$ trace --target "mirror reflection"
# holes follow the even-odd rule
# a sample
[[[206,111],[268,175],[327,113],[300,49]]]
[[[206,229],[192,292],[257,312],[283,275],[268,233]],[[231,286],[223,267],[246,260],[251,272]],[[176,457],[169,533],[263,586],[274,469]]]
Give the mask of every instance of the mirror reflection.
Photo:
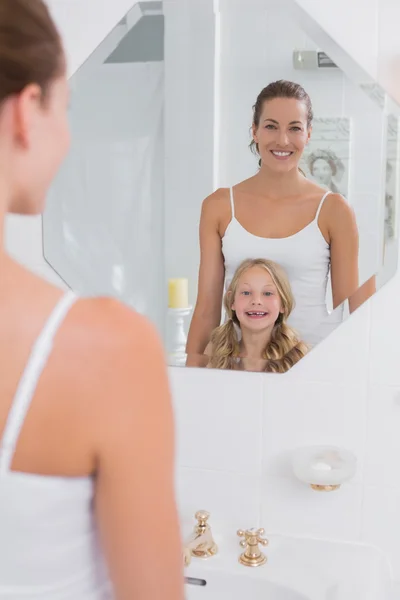
[[[288,321],[294,308],[295,302],[293,292],[286,273],[278,264],[266,259],[249,259],[242,262],[236,270],[224,296],[224,306],[226,313],[226,321],[214,330],[204,353],[210,358],[207,367],[234,370],[260,371],[280,373],[286,372],[306,354],[307,348],[293,328],[288,325]]]
[[[219,12],[206,0],[196,27],[186,18],[182,3],[140,2],[135,5],[72,79],[71,127],[74,141],[71,153],[52,190],[43,222],[45,257],[67,284],[82,294],[112,294],[151,318],[162,335],[170,365],[285,373],[332,332],[393,275],[397,267],[399,151],[398,144],[398,106],[294,3],[220,3]]]

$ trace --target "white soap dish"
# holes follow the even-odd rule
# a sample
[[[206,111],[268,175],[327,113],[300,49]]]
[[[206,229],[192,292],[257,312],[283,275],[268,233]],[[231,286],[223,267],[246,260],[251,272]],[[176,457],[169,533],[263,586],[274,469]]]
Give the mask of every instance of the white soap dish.
[[[356,471],[356,465],[357,461],[355,455],[348,450],[333,446],[309,446],[294,450],[292,454],[292,465],[295,476],[301,481],[308,484],[316,491],[333,491],[339,489],[341,484],[353,477]]]

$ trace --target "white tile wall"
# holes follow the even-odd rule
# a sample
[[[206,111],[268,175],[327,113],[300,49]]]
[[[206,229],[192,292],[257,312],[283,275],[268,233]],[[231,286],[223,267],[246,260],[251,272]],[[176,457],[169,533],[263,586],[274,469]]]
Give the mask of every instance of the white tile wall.
[[[367,409],[368,413],[368,445],[366,449],[365,476],[365,484],[383,486],[400,490],[400,470],[399,466],[400,448],[400,388],[387,386],[371,385],[368,391]]]
[[[210,371],[207,394],[203,388],[204,374],[202,369],[185,369],[183,378],[180,371],[175,369],[170,372],[174,399],[177,428],[183,434],[179,436],[178,457],[179,465],[185,467],[211,469],[259,476],[261,468],[262,420],[262,375],[249,379],[243,379],[238,372],[233,392],[231,374],[224,373],[221,381],[219,371]],[[223,420],[217,417],[223,414]],[[221,382],[225,383],[221,390]]]
[[[390,281],[371,302],[371,349],[369,369],[371,383],[387,385],[395,385],[400,386],[400,374],[398,344],[397,340],[400,329],[400,312],[398,306],[398,300],[400,292],[400,277],[398,275]]]
[[[342,445],[354,452],[358,460],[357,474],[354,481],[358,483],[362,482],[366,432],[366,383],[359,385],[339,384],[333,387],[331,383],[297,382],[296,393],[293,395],[293,383],[289,381],[281,381],[278,376],[265,382],[263,425],[263,474],[278,476],[289,471],[289,459],[291,451],[299,447],[310,445]]]
[[[371,307],[370,303],[366,303],[357,310],[350,318],[345,321],[327,338],[290,371],[282,377],[291,380],[295,386],[298,381],[305,381],[337,383],[345,385],[359,385],[367,381],[368,373],[368,364],[370,348],[370,315]]]
[[[301,531],[344,539],[362,539],[376,544],[388,552],[400,581],[400,486],[397,463],[400,380],[398,337],[400,329],[399,304],[400,274],[288,375],[275,382],[247,374],[227,377],[223,373],[170,369],[177,415],[178,452],[177,485],[181,513],[188,522],[193,512],[201,507],[211,510],[217,535],[220,527],[238,528],[261,523],[269,530]],[[390,0],[372,2],[336,0],[297,0],[356,58],[373,74],[377,70],[400,100],[397,84],[392,77],[400,49],[397,27],[399,4]],[[355,481],[334,494],[320,495],[293,481],[286,467],[279,470],[279,457],[291,445],[290,429],[296,442],[327,439],[352,446],[360,458],[362,451],[362,432],[367,414],[364,469]],[[73,69],[79,65],[132,4],[132,0],[52,0],[51,5],[64,32]],[[7,228],[7,246],[24,262],[34,268],[47,269],[40,260],[41,232],[36,220],[28,231],[25,220],[10,219]],[[313,417],[302,417],[301,406],[313,407]],[[272,406],[280,401],[281,405],[274,413]],[[262,404],[265,408],[263,421],[260,414]],[[332,414],[331,424],[327,424],[327,414]],[[262,446],[260,432],[265,429]],[[260,464],[265,467],[257,474]]]
[[[279,532],[296,535],[307,535],[334,540],[359,540],[361,532],[361,513],[363,494],[363,487],[358,484],[346,484],[338,493],[325,493],[315,491],[292,478],[272,476],[264,479],[262,483],[262,497],[261,520],[262,525],[268,532]]]
[[[400,496],[400,487],[374,486],[366,486],[364,490],[364,498],[362,512],[362,528],[363,540],[384,549],[390,556],[394,573],[397,580],[400,580],[400,520],[399,516]]]
[[[182,468],[177,470],[177,490],[178,506],[183,524],[183,530],[186,535],[191,531],[195,512],[200,509],[205,509],[211,513],[210,522],[214,523],[214,529],[216,536],[236,531],[240,528],[247,528],[260,525],[260,478],[250,474],[211,470],[191,469]]]

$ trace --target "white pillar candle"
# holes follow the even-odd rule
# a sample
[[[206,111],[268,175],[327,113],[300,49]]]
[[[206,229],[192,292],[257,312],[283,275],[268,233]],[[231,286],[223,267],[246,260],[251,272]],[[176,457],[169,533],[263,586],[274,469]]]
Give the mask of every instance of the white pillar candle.
[[[174,309],[187,308],[189,304],[188,297],[188,279],[184,278],[178,278],[174,279],[168,279],[168,307]]]

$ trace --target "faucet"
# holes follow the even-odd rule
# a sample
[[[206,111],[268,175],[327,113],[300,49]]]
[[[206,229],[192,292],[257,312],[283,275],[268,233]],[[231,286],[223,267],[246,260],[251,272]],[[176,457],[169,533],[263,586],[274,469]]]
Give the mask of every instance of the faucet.
[[[246,550],[239,556],[239,562],[243,565],[251,567],[257,567],[266,563],[267,557],[260,551],[259,544],[265,546],[269,543],[267,539],[261,537],[265,532],[263,528],[258,529],[252,528],[254,529],[242,530],[238,530],[237,535],[240,537],[245,538],[239,543]]]
[[[207,511],[199,510],[201,511],[196,512],[195,517],[198,521],[191,535],[184,545],[183,552],[183,558],[184,566],[188,566],[190,564],[192,556],[203,558],[213,556],[217,553],[218,548],[213,538],[210,526],[207,522],[210,515]]]

